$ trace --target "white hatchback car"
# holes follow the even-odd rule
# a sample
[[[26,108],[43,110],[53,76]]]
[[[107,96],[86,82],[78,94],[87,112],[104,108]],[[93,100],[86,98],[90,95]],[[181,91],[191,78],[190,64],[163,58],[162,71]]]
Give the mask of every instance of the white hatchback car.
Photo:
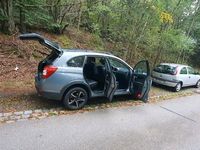
[[[152,79],[153,83],[159,84],[171,87],[173,87],[174,91],[178,92],[179,91],[180,91],[182,87],[190,86],[194,86],[199,89],[200,85],[200,74],[193,69],[192,67],[185,65],[176,64],[166,63],[161,63],[160,65],[156,66],[152,73]]]

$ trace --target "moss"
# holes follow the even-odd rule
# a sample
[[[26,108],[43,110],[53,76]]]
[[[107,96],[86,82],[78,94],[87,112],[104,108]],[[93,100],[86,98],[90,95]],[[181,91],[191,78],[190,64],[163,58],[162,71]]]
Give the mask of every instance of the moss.
[[[72,41],[65,35],[61,35],[57,37],[59,38],[58,39],[62,47],[67,48],[73,48],[74,46]]]
[[[94,49],[100,50],[104,50],[104,46],[102,45],[104,45],[102,39],[97,35],[92,35],[92,37],[88,42],[88,46],[93,48]]]

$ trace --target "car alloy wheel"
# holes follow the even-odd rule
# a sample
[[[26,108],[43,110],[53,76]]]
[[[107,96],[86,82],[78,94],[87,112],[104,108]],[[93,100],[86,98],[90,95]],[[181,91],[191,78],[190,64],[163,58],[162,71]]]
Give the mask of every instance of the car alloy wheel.
[[[182,84],[181,83],[177,83],[176,87],[175,88],[175,92],[179,92],[181,90],[182,86]]]
[[[86,91],[82,88],[76,87],[78,88],[73,88],[67,92],[67,94],[65,96],[64,100],[64,104],[67,109],[76,110],[82,108],[86,103],[88,99],[88,95]]]

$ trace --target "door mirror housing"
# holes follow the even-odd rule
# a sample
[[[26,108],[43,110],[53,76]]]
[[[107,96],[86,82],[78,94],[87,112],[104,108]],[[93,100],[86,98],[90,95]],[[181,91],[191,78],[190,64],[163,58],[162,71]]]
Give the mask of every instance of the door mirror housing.
[[[113,72],[117,72],[119,69],[117,67],[113,67],[113,65],[111,68]]]

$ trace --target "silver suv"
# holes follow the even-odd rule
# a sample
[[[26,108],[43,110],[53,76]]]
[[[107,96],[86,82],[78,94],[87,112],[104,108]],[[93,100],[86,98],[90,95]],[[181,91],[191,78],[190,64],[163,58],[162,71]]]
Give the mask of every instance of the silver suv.
[[[56,100],[62,100],[66,108],[74,110],[82,108],[87,102],[88,98],[106,96],[111,102],[114,95],[122,95],[129,94],[136,98],[144,101],[145,103],[148,99],[148,94],[150,89],[151,83],[149,64],[146,60],[140,62],[133,68],[121,59],[111,54],[101,53],[85,50],[67,49],[63,49],[56,43],[50,41],[35,33],[31,33],[29,34],[22,34],[19,38],[22,40],[34,40],[39,41],[40,44],[44,45],[52,50],[50,55],[40,62],[38,66],[38,71],[35,77],[35,85],[37,90],[39,94],[46,98]]]
[[[198,88],[200,87],[200,77],[199,73],[195,71],[192,67],[186,65],[174,64],[166,63],[162,63],[156,67],[155,68],[152,73],[152,79],[153,83],[155,83],[168,86],[173,88],[176,92],[180,91],[182,87],[190,86],[194,86]]]

